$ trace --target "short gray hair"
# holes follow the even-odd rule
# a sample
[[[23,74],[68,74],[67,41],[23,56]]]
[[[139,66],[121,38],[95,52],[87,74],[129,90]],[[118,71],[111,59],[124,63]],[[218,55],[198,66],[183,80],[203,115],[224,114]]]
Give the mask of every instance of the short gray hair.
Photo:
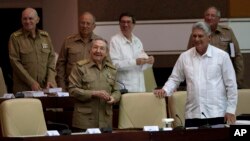
[[[196,29],[200,29],[204,31],[206,35],[209,35],[207,36],[211,35],[211,31],[210,27],[207,23],[203,22],[199,22],[195,23],[192,27],[192,30]]]
[[[204,14],[206,14],[206,12],[210,9],[215,9],[216,11],[216,16],[220,18],[221,16],[221,11],[217,8],[215,6],[211,6],[207,8]]]

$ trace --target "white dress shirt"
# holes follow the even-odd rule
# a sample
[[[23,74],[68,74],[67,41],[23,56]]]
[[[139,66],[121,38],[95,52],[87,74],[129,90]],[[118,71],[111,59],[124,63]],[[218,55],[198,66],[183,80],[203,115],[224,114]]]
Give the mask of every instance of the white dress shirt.
[[[173,70],[171,75],[168,80],[165,84],[163,88],[166,92],[168,96],[172,95],[174,91],[184,79],[186,79],[187,87],[187,98],[185,116],[186,119],[199,118],[207,118],[224,117],[225,113],[230,113],[235,114],[238,99],[237,90],[236,78],[234,69],[230,59],[226,52],[211,45],[209,45],[207,49],[206,53],[200,56],[194,47],[181,54],[176,63]],[[200,113],[204,112],[205,116]]]
[[[143,46],[139,38],[138,38],[134,35],[132,35],[132,42],[127,39],[122,33],[119,33],[117,34],[111,38],[110,45],[110,56],[113,63],[116,67],[118,70],[117,76],[117,80],[125,85],[125,86],[128,90],[128,92],[145,92],[144,74],[143,72],[146,68],[151,67],[153,66],[149,64],[141,65],[136,65],[136,59],[139,58],[148,58],[148,57],[143,48]],[[124,86],[120,85],[121,89],[122,88]]]

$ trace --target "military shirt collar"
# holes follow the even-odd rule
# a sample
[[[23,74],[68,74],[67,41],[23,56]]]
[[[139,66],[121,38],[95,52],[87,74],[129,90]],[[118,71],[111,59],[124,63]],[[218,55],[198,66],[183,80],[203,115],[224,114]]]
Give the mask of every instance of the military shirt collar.
[[[31,34],[31,32],[26,30],[22,29],[22,33],[23,33],[25,37],[32,37]],[[36,37],[39,36],[40,38],[40,30],[36,29]]]
[[[89,38],[89,42],[90,42],[94,39],[98,38],[98,36],[92,32],[90,37]],[[80,33],[76,35],[75,40],[76,41],[83,41],[83,39],[80,35]]]

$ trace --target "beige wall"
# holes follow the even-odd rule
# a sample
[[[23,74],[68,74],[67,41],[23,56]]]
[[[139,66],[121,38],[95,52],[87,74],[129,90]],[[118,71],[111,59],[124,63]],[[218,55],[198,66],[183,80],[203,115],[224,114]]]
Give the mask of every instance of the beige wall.
[[[55,50],[55,51],[59,53],[61,47],[63,42],[63,39],[69,35],[75,33],[77,33],[78,29],[77,23],[78,23],[77,0],[42,0],[43,16],[43,24],[44,30],[48,31],[49,32],[52,39]]]

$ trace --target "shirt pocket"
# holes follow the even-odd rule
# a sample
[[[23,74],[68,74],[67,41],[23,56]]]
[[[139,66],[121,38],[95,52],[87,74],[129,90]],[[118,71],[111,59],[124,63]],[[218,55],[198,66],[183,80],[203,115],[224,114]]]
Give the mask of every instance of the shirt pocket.
[[[20,49],[20,57],[23,63],[32,62],[34,62],[35,58],[33,55],[34,55],[33,50],[33,48],[24,46],[23,45]]]
[[[221,71],[219,65],[215,64],[213,64],[209,63],[212,64],[208,66],[207,71],[207,76],[208,80],[212,80],[217,79],[220,77]]]
[[[92,109],[90,108],[82,107],[78,107],[76,108],[77,112],[84,114],[91,114],[92,113]]]
[[[68,60],[70,64],[73,64],[82,59],[84,59],[82,55],[82,50],[84,50],[78,47],[68,47]]]
[[[50,52],[51,52],[50,49],[46,48],[44,48],[41,50],[42,54],[42,58],[43,62],[47,62],[49,58]]]
[[[86,75],[88,76],[83,77],[82,79],[82,83],[83,89],[87,90],[94,89],[94,87],[95,81],[96,81],[94,76]]]

